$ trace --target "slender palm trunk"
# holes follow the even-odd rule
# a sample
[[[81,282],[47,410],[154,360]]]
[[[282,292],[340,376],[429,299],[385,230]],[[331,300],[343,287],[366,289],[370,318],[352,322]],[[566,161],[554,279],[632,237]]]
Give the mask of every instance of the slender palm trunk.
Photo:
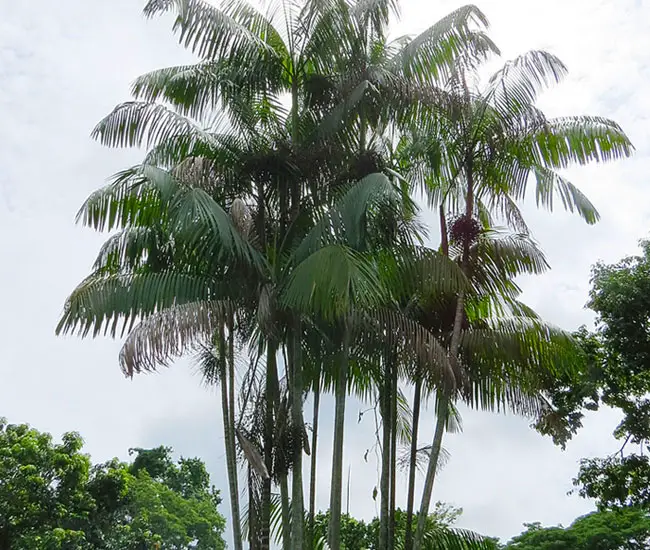
[[[286,470],[278,472],[281,507],[281,531],[283,543],[283,550],[290,550],[291,546],[291,531],[290,502],[288,484],[288,473]],[[273,383],[272,393],[276,414],[279,415],[281,408],[281,401],[279,379],[277,368],[277,360],[274,358],[275,368],[268,371],[273,376],[272,385]],[[271,342],[268,346],[276,349],[276,357],[278,346],[276,342]],[[285,353],[284,360],[285,365],[288,365],[287,357]],[[284,417],[284,423],[290,422],[288,418]]]
[[[390,492],[389,515],[388,544],[389,550],[395,549],[396,523],[396,499],[397,449],[397,403],[398,379],[397,368],[394,368],[392,374],[391,409],[391,445],[390,468]]]
[[[243,548],[241,529],[239,501],[238,476],[236,460],[234,412],[234,402],[229,396],[229,376],[227,372],[227,363],[226,354],[231,355],[226,350],[224,329],[222,326],[219,333],[220,355],[220,365],[222,416],[223,420],[227,473],[231,506],[234,549],[239,550]],[[230,395],[234,394],[230,390]]]
[[[441,235],[441,248],[442,252],[445,256],[449,256],[449,248],[448,233],[446,217],[445,213],[444,204],[441,204],[439,208],[440,225]]]
[[[380,483],[380,521],[379,550],[388,550],[389,531],[390,475],[390,457],[391,435],[390,410],[391,374],[391,365],[389,354],[386,354],[386,359],[384,373],[384,380],[383,387],[380,388],[380,412],[382,419],[382,450],[381,457],[382,461]]]
[[[343,476],[343,454],[345,407],[346,403],[350,339],[348,323],[344,322],[341,354],[335,390],[335,410],[331,490],[330,502],[329,545],[331,550],[341,550],[341,523]]]
[[[302,356],[302,323],[299,318],[294,320],[291,329],[291,352],[289,356],[290,375],[289,380],[291,403],[291,425],[295,435],[295,444],[293,449],[291,507],[291,550],[302,550],[305,546],[303,477],[302,472],[303,448],[302,442],[304,422],[303,411],[303,389]]]
[[[260,531],[258,511],[254,488],[254,475],[251,467],[249,465],[248,472],[248,480],[249,502],[248,514],[249,518],[249,550],[260,550],[259,537],[259,529]]]
[[[282,524],[282,530],[283,550],[291,550],[291,518],[290,503],[288,483],[288,476],[286,472],[280,475],[280,494],[281,502]]]
[[[413,547],[416,550],[420,550],[422,543],[431,500],[432,490],[436,472],[438,466],[443,437],[447,421],[448,413],[448,398],[443,389],[443,394],[438,404],[438,416],[431,448],[427,474],[426,475],[421,504]]]
[[[320,397],[320,381],[317,377],[314,393],[312,429],[311,458],[309,501],[309,526],[310,550],[313,549],[315,521],[315,501],[316,497],[317,465],[317,452],[318,432]]]
[[[277,370],[276,359],[277,349],[274,342],[269,342],[267,353],[267,368],[265,384],[266,386],[265,421],[264,426],[264,458],[266,469],[272,476],[273,468],[274,423],[274,411],[276,390]],[[262,481],[261,510],[261,546],[262,550],[269,550],[270,546],[271,499],[271,477]]]
[[[415,488],[415,480],[417,465],[418,435],[422,387],[422,378],[418,373],[415,383],[413,406],[412,430],[409,468],[406,519],[405,534],[405,550],[412,550],[413,546],[413,516]]]
[[[414,543],[414,550],[421,550],[436,470],[438,466],[443,437],[449,414],[449,406],[451,397],[450,384],[443,384],[438,410],[438,414],[425,482]],[[462,289],[458,295],[449,351],[449,357],[453,372],[457,373],[458,361],[458,353],[464,315],[465,294]],[[473,166],[471,153],[466,160],[466,167],[467,187],[465,216],[469,218],[473,215],[474,197]],[[470,244],[466,238],[463,243],[463,250],[461,260],[461,268],[467,277],[469,274],[469,262]],[[441,223],[444,218],[444,213],[441,208]]]

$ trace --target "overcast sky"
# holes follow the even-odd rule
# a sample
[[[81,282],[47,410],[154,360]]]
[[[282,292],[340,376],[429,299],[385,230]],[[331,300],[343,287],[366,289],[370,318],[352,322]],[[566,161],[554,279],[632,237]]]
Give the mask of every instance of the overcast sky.
[[[93,125],[118,102],[128,99],[129,82],[145,71],[192,60],[176,43],[167,20],[144,20],[140,0],[33,0],[22,2],[0,0],[0,351],[0,414],[15,423],[26,422],[57,435],[72,429],[81,432],[94,459],[103,460],[116,455],[124,457],[128,447],[165,444],[185,455],[201,455],[208,463],[215,483],[227,493],[217,395],[203,388],[187,364],[130,381],[123,379],[117,364],[119,342],[55,338],[54,329],[66,296],[87,272],[104,237],[74,225],[74,214],[86,196],[112,173],[140,160],[139,152],[104,149],[88,138]],[[636,250],[637,240],[648,235],[650,152],[650,1],[644,0],[485,0],[477,2],[492,23],[491,35],[507,58],[530,49],[547,49],[565,61],[571,73],[567,81],[542,98],[541,104],[549,114],[596,114],[616,119],[628,133],[638,150],[633,160],[570,171],[571,178],[598,206],[603,221],[592,227],[565,213],[527,212],[528,219],[554,270],[547,275],[524,281],[525,300],[548,320],[570,330],[592,320],[585,308],[590,266],[598,260],[612,262]],[[567,494],[580,457],[603,455],[616,449],[610,434],[617,420],[613,413],[604,411],[590,417],[581,433],[563,453],[517,418],[464,412],[464,432],[445,441],[452,458],[440,477],[433,497],[465,508],[460,525],[506,539],[521,532],[523,522],[566,523],[591,509],[591,503]],[[375,465],[363,463],[363,453],[373,443],[371,415],[358,426],[356,417],[361,405],[351,404],[344,459],[351,465],[351,513],[370,519],[376,512],[371,494],[378,478]],[[456,1],[404,0],[400,33],[418,32],[461,4]],[[318,503],[326,508],[331,432],[324,430]],[[422,432],[423,442],[432,437],[432,413]],[[325,403],[324,423],[331,424],[331,404]]]

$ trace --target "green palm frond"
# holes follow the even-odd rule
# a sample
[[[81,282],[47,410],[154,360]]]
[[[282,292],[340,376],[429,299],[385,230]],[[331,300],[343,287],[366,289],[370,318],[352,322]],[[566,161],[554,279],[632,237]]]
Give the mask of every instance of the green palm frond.
[[[487,272],[491,271],[496,278],[509,279],[524,274],[542,274],[548,270],[549,266],[542,251],[534,240],[529,236],[525,234],[502,233],[498,231],[492,230],[483,234],[472,251],[477,259],[476,269]]]
[[[117,147],[150,147],[180,135],[184,135],[190,144],[199,143],[211,143],[212,139],[210,134],[193,121],[177,112],[163,105],[136,101],[131,101],[120,104],[95,127],[92,133],[92,137],[99,140],[102,145]]]
[[[423,83],[432,84],[445,81],[456,67],[458,60],[464,57],[469,60],[473,58],[482,60],[492,53],[499,54],[498,48],[484,33],[476,31],[486,28],[489,24],[486,17],[475,5],[466,5],[455,10],[437,22],[405,45],[396,57],[395,61],[401,74],[408,78],[413,78]]]
[[[168,366],[172,360],[195,348],[199,345],[209,343],[219,327],[224,325],[228,317],[233,311],[233,303],[227,301],[202,301],[176,305],[154,313],[144,319],[131,330],[120,352],[120,365],[124,373],[131,377],[136,373],[155,370],[160,366]]]
[[[395,250],[387,251],[381,251],[377,253],[381,277],[385,284],[390,287],[391,293],[396,299],[409,299],[415,296],[428,300],[437,296],[446,295],[469,289],[469,282],[457,262],[445,255],[434,250],[423,247],[406,247]]]
[[[518,317],[514,317],[496,319],[489,322],[487,328],[478,328],[464,331],[462,335],[461,348],[465,357],[475,365],[505,365],[522,373],[548,372],[560,374],[573,371],[582,358],[578,344],[569,333],[533,317]]]
[[[263,22],[263,17],[247,19],[244,14],[238,12],[239,3],[222,3],[220,7],[204,0],[149,0],[144,9],[145,16],[151,17],[170,11],[175,13],[174,31],[177,32],[180,44],[189,49],[204,60],[229,59],[242,64],[256,60],[260,55],[277,55],[271,44],[263,39],[271,26],[268,22]],[[270,35],[277,37],[277,32]]]
[[[195,245],[198,252],[218,255],[225,253],[253,267],[260,272],[264,271],[264,259],[237,230],[230,215],[204,190],[197,188],[183,189],[170,206],[170,224],[178,238]]]
[[[102,246],[93,266],[94,271],[108,273],[136,271],[149,266],[158,266],[167,264],[166,243],[160,227],[136,226],[129,226],[111,236],[110,236]]]
[[[503,119],[508,120],[527,114],[536,101],[540,92],[551,85],[559,82],[567,75],[567,69],[560,59],[546,51],[533,50],[505,63],[503,67],[491,77],[487,89],[484,94],[485,100],[495,107]]]
[[[600,220],[600,215],[596,208],[582,192],[568,180],[552,170],[539,167],[534,170],[536,181],[536,203],[552,211],[555,196],[559,195],[560,200],[564,209],[570,212],[576,212],[589,224],[593,224]]]
[[[491,377],[484,374],[482,377],[467,381],[462,386],[459,392],[460,397],[465,404],[471,408],[492,412],[502,412],[509,411],[516,415],[528,418],[535,418],[547,407],[547,403],[539,391],[522,388],[514,376],[508,376],[500,377],[495,375]]]
[[[294,253],[295,261],[300,261],[326,244],[341,242],[348,244],[354,248],[360,248],[365,238],[367,216],[371,209],[381,204],[393,205],[401,200],[398,192],[385,174],[375,173],[367,176],[347,188],[334,203],[316,222],[313,227],[306,235]]]
[[[339,60],[342,54],[350,51],[353,42],[358,35],[358,29],[351,17],[349,1],[344,0],[307,0],[303,4],[299,14],[293,27],[293,35],[296,41],[300,43],[301,47],[299,54],[302,61],[309,68],[313,68],[314,74],[326,75],[332,72],[332,64]]]
[[[134,326],[137,320],[173,306],[192,302],[220,300],[225,296],[222,282],[206,276],[185,274],[172,271],[165,271],[158,273],[112,274],[108,275],[92,274],[79,284],[66,301],[63,314],[57,326],[56,334],[76,333],[83,337],[90,334],[97,336],[102,333],[115,337],[123,334]]]
[[[312,254],[294,268],[280,299],[284,305],[302,312],[319,314],[326,318],[333,319],[348,313],[355,307],[369,307],[381,302],[382,295],[380,281],[373,262],[364,255],[342,245],[332,244],[323,247]]]
[[[494,540],[486,538],[471,531],[459,529],[435,528],[424,532],[423,546],[424,550],[434,550],[438,549],[451,550],[497,550],[497,546]]]
[[[248,106],[263,99],[269,100],[273,98],[267,94],[279,94],[285,90],[286,84],[281,80],[282,66],[276,66],[262,57],[259,64],[255,66],[234,66],[226,61],[209,61],[192,65],[172,67],[156,70],[138,77],[132,85],[132,93],[135,99],[150,102],[162,101],[171,105],[180,113],[198,120],[203,120],[218,109],[223,107],[232,111],[240,109],[243,100]]]
[[[628,157],[633,153],[634,148],[629,139],[618,124],[611,120],[602,117],[586,116],[577,116],[573,117],[563,117],[549,120],[530,131],[522,139],[522,151],[524,155],[531,156],[536,164],[550,168],[565,168],[573,164],[583,165],[593,161],[600,162],[606,162]]]
[[[77,222],[99,231],[112,230],[119,227],[136,226],[144,227],[156,225],[163,219],[164,204],[170,201],[179,188],[178,182],[171,173],[151,165],[138,165],[115,174],[110,183],[92,193],[84,203],[77,214]]]
[[[353,5],[352,12],[361,29],[368,29],[370,36],[376,37],[380,37],[385,34],[392,15],[399,14],[399,3],[395,0],[356,0]]]
[[[396,400],[397,400],[397,412],[395,429],[397,430],[397,438],[400,444],[405,445],[409,445],[412,437],[412,411],[407,398],[402,391],[402,390],[398,388]]]
[[[143,165],[118,174],[113,182],[91,195],[84,204],[78,214],[78,220],[99,230],[121,227],[159,227],[162,221],[166,221],[166,229],[175,239],[192,246],[198,251],[218,257],[225,254],[245,263],[258,271],[263,271],[264,265],[262,257],[239,232],[230,216],[204,188],[187,185],[187,181],[201,184],[202,173],[196,171],[196,161],[191,166],[177,167],[175,172],[185,180],[181,183],[171,172],[152,166]],[[138,233],[131,231],[123,235],[148,235],[145,231]]]
[[[363,313],[371,333],[370,343],[373,337],[379,338],[383,345],[403,349],[405,354],[409,355],[423,366],[426,378],[430,379],[434,385],[441,380],[454,384],[455,376],[449,360],[447,350],[435,336],[422,325],[412,318],[395,309],[378,308],[368,310]]]
[[[369,81],[364,79],[351,89],[322,119],[314,130],[312,139],[323,141],[334,138],[340,132],[351,132],[353,127],[350,123],[352,118],[358,117],[358,107],[363,100],[368,91],[374,89],[374,85]]]

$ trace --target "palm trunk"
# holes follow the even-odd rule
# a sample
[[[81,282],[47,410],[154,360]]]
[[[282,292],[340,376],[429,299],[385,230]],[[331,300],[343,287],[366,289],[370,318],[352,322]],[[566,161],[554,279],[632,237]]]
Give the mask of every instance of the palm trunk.
[[[282,524],[282,530],[283,550],[291,550],[291,519],[290,504],[287,472],[280,475],[280,494],[281,502]]]
[[[317,452],[318,430],[320,399],[320,380],[317,378],[314,394],[313,410],[312,429],[311,458],[309,501],[309,526],[310,550],[313,549],[315,521],[315,510],[316,488],[317,472],[316,468],[317,464]]]
[[[438,466],[443,436],[447,421],[448,413],[448,398],[445,391],[438,405],[438,416],[431,448],[427,474],[426,475],[421,504],[413,547],[416,550],[420,550],[422,544],[431,500],[432,490],[436,472]]]
[[[348,323],[344,321],[343,328],[342,348],[335,392],[335,410],[331,490],[330,502],[329,545],[331,550],[341,550],[341,522],[343,477],[343,455],[345,410],[347,391],[348,365],[349,361],[349,343],[350,339]]]
[[[274,422],[274,412],[275,399],[272,398],[276,393],[275,388],[277,376],[276,354],[277,350],[274,342],[269,342],[267,353],[266,391],[264,439],[264,459],[267,470],[272,477],[273,469]],[[271,499],[271,477],[262,481],[261,510],[261,546],[262,550],[269,550],[270,546]]]
[[[410,456],[408,485],[407,504],[405,534],[405,550],[412,550],[413,546],[413,516],[415,488],[415,480],[417,465],[418,435],[422,386],[422,377],[417,375],[415,383],[414,397]]]
[[[249,550],[259,550],[259,520],[254,488],[254,475],[250,466],[248,467],[248,480],[249,502],[248,512],[249,520]]]
[[[224,328],[221,326],[219,334],[220,355],[219,359],[220,365],[222,414],[224,429],[227,473],[231,508],[234,550],[242,550],[243,546],[241,530],[239,502],[238,477],[236,460],[234,412],[232,412],[234,402],[231,397],[229,402],[229,380],[226,355],[230,356],[230,350],[226,351]],[[234,394],[231,390],[230,395]]]
[[[281,504],[281,521],[282,519],[281,529],[283,545],[283,550],[290,550],[291,546],[291,531],[290,504],[288,484],[288,473],[286,470],[278,472]],[[268,371],[273,377],[272,384],[273,384],[272,393],[276,414],[280,415],[281,403],[280,388],[277,367],[277,360],[275,360],[275,368]],[[277,343],[272,342],[268,345],[274,348],[277,356]],[[284,358],[285,365],[288,370],[288,361],[285,353]],[[286,424],[288,420],[285,416],[284,420]]]
[[[390,474],[390,449],[391,437],[390,414],[390,392],[392,387],[390,374],[391,368],[390,360],[387,353],[386,358],[384,374],[385,378],[383,386],[380,390],[380,412],[382,419],[382,461],[380,485],[380,519],[379,550],[388,550],[389,530]]]
[[[441,248],[442,252],[445,256],[449,256],[449,245],[447,224],[444,207],[444,204],[441,204],[439,208],[440,225],[441,233]]]
[[[435,476],[438,465],[443,436],[449,414],[450,392],[449,384],[444,384],[441,393],[441,398],[438,409],[438,416],[429,461],[414,543],[414,550],[420,550],[422,544]],[[458,295],[450,345],[449,352],[450,363],[455,374],[458,366],[458,352],[464,315],[465,293],[461,290]],[[467,189],[465,214],[468,218],[472,216],[474,203],[473,168],[472,159],[469,155],[466,161]],[[467,277],[469,275],[469,263],[470,243],[465,239],[461,261],[461,268]],[[441,207],[441,225],[444,220],[444,212]]]
[[[395,523],[396,519],[395,515],[396,511],[396,479],[397,435],[397,369],[393,368],[392,377],[391,409],[390,414],[391,421],[390,425],[391,429],[390,477],[390,491],[389,514],[388,543],[388,550],[393,550],[395,547],[395,534],[396,528]]]
[[[302,463],[303,447],[302,443],[304,419],[303,414],[303,384],[302,361],[302,323],[300,319],[294,319],[291,334],[291,352],[289,356],[289,366],[290,373],[289,382],[291,402],[291,426],[295,436],[295,444],[293,450],[292,472],[291,525],[291,550],[301,550],[305,547],[304,526],[304,505]]]

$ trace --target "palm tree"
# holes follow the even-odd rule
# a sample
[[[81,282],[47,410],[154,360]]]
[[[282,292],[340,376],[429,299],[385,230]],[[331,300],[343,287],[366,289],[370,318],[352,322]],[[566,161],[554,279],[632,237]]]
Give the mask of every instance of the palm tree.
[[[420,185],[428,195],[430,204],[440,206],[442,242],[447,243],[450,232],[460,244],[459,264],[469,278],[471,270],[470,252],[481,226],[475,221],[476,215],[488,223],[491,219],[490,212],[495,212],[508,223],[523,231],[528,230],[515,203],[525,197],[530,175],[536,177],[536,196],[538,204],[552,209],[554,196],[558,193],[565,208],[577,212],[589,223],[597,221],[598,215],[594,207],[578,189],[556,171],[574,163],[584,164],[590,161],[607,161],[630,155],[633,147],[617,123],[598,117],[570,117],[548,120],[534,104],[540,91],[554,81],[559,81],[566,71],[564,65],[549,53],[534,51],[509,62],[491,78],[485,92],[477,92],[469,87],[467,71],[461,67],[449,82],[450,93],[456,97],[453,109],[432,120],[431,138],[414,141],[425,161],[416,167]],[[447,416],[451,389],[447,389],[441,396],[437,422],[422,502],[414,548],[419,549]],[[450,359],[456,369],[461,342],[466,296],[461,292],[458,297],[449,347]],[[445,204],[453,211],[464,203],[464,211],[449,231],[446,223]]]
[[[118,174],[113,182],[89,198],[80,214],[82,221],[98,229],[121,229],[104,245],[92,274],[69,296],[59,332],[129,334],[119,361],[128,374],[152,369],[198,347],[209,351],[203,362],[220,381],[233,519],[239,524],[236,450],[244,451],[248,466],[250,522],[258,526],[260,547],[268,548],[272,516],[272,481],[280,485],[284,548],[305,547],[302,463],[305,435],[302,401],[308,388],[334,387],[336,409],[331,498],[330,548],[339,550],[345,402],[355,376],[374,375],[383,417],[382,543],[389,549],[395,507],[397,391],[415,368],[416,392],[438,392],[438,419],[421,511],[427,509],[448,413],[455,400],[487,395],[487,403],[515,403],[521,395],[534,396],[535,383],[524,373],[535,364],[528,355],[490,356],[484,339],[500,337],[509,353],[543,339],[551,350],[557,337],[515,302],[511,277],[532,268],[524,257],[498,248],[490,238],[470,239],[477,216],[487,228],[494,212],[519,229],[526,229],[515,202],[524,196],[529,173],[536,174],[538,201],[551,207],[554,192],[591,222],[598,218],[590,204],[572,185],[554,172],[570,160],[606,159],[629,153],[631,146],[616,124],[600,119],[546,120],[532,105],[539,85],[563,72],[553,57],[537,52],[511,63],[491,80],[487,92],[477,93],[466,84],[468,71],[497,49],[482,32],[488,22],[473,5],[457,10],[414,39],[386,40],[386,28],[396,5],[384,0],[279,2],[263,12],[241,0],[212,5],[202,0],[149,0],[144,13],[174,12],[179,40],[202,58],[198,64],[158,70],[139,78],[132,89],[137,100],[120,105],[96,127],[95,136],[106,145],[149,147],[143,164]],[[411,178],[440,209],[443,239],[442,254],[422,248],[410,226],[415,214],[406,185],[383,159],[404,132],[415,164]],[[234,351],[236,342],[247,347],[266,373],[262,381],[246,371],[250,385],[266,395],[267,403],[252,399],[264,420],[248,433],[235,414]],[[431,294],[450,296],[443,329],[421,312]],[[291,441],[282,451],[293,472],[290,500],[287,485],[288,468],[279,466],[275,456],[288,433]],[[284,353],[286,396],[281,393],[276,354]],[[481,272],[475,257],[491,256],[492,272]],[[466,213],[448,232],[446,211]],[[288,411],[285,433],[272,429]],[[415,450],[419,409],[414,406]],[[241,535],[236,532],[235,547],[241,548]]]
[[[343,2],[308,2],[298,11],[293,4],[283,4],[284,27],[281,33],[277,12],[262,13],[245,2],[233,2],[215,7],[199,0],[151,0],[144,11],[149,15],[172,9],[177,13],[176,29],[180,31],[180,40],[203,58],[203,63],[193,67],[180,67],[158,71],[139,79],[134,87],[135,95],[150,101],[162,98],[187,114],[200,115],[220,102],[232,110],[233,104],[261,95],[270,103],[277,102],[278,94],[288,92],[291,98],[288,120],[290,141],[293,148],[306,135],[315,134],[304,131],[306,121],[302,111],[304,98],[312,97],[320,75],[333,76],[342,65],[340,59],[356,59],[360,37],[365,39],[362,47],[368,52],[373,41],[383,38],[391,6],[388,2],[362,2],[349,6]],[[402,46],[389,61],[394,74],[406,77],[420,76],[429,81],[423,69],[427,65],[436,71],[453,59],[447,52],[457,53],[464,42],[480,52],[485,51],[487,41],[478,39],[483,35],[469,32],[468,22],[482,20],[482,14],[471,7],[459,11],[432,30]],[[196,136],[185,134],[187,122],[149,103],[118,106],[112,122],[122,127],[126,121],[142,130],[151,123],[150,135],[175,137],[174,149],[196,147]],[[301,350],[298,341],[302,332],[300,319],[293,319],[293,344],[288,355],[293,391],[293,422],[302,422],[302,404],[298,397],[302,381]],[[280,189],[281,220],[295,220],[299,215],[303,198],[299,181],[294,177],[288,189]],[[296,454],[293,492],[295,519],[302,508],[301,455]],[[340,490],[334,484],[333,503],[335,509],[340,507]],[[340,455],[342,422],[338,422],[336,456]],[[295,542],[302,536],[300,523],[294,520]],[[350,107],[349,97],[345,93],[341,106]],[[365,80],[353,89],[362,91],[369,82]],[[334,109],[335,120],[346,113]],[[339,411],[345,393],[339,390]],[[341,45],[349,50],[340,53]],[[324,122],[331,123],[331,115]]]

